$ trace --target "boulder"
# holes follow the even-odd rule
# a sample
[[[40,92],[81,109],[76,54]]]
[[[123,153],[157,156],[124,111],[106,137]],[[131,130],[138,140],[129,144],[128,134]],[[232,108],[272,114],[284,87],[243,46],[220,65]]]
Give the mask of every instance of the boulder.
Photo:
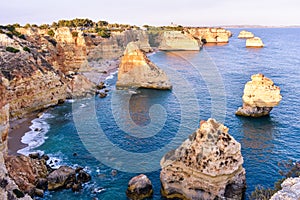
[[[10,176],[24,193],[26,193],[32,196],[35,195],[36,185],[39,181],[42,178],[46,178],[48,173],[46,165],[45,160],[32,159],[32,158],[25,156],[22,155],[18,156],[7,156],[5,157],[5,161],[8,172]]]
[[[120,63],[118,74],[118,79],[116,85],[117,89],[128,88],[142,88],[163,89],[171,89],[171,84],[165,72],[150,61],[144,52],[140,50],[138,46],[135,42],[130,42],[127,46],[123,56]]]
[[[160,178],[162,185],[162,195],[167,198],[174,198],[198,200],[229,199],[241,199],[246,186],[245,179],[245,170],[242,165],[243,163],[243,158],[241,152],[241,146],[228,132],[229,128],[211,118],[206,121],[201,121],[199,129],[195,132],[175,150],[171,151],[164,156],[160,162],[162,169],[160,174]]]
[[[126,193],[129,199],[136,200],[141,200],[152,196],[153,193],[152,184],[148,177],[146,175],[142,174],[137,176],[136,176],[131,179],[128,184],[128,187]]]
[[[187,33],[183,33],[180,31],[165,31],[162,36],[162,40],[158,48],[160,49],[158,50],[192,50],[199,51],[200,49],[201,43],[198,41],[191,35]]]
[[[238,36],[238,38],[243,39],[254,38],[254,34],[251,32],[244,30],[240,32]]]
[[[236,113],[236,115],[251,117],[259,117],[269,115],[270,111],[271,113],[272,108],[278,105],[282,98],[280,94],[280,88],[277,86],[275,86],[272,80],[266,77],[262,74],[256,74],[251,76],[251,81],[247,82],[244,89],[244,93],[242,98],[243,100],[243,106],[238,109]]]
[[[253,37],[255,38],[250,38],[246,40],[246,47],[252,47],[259,48],[264,47],[264,45],[262,41],[259,37]]]
[[[48,180],[48,190],[55,190],[61,188],[67,188],[69,184],[73,185],[74,182],[75,184],[76,178],[76,173],[74,169],[70,167],[66,166],[61,166],[56,170],[50,173],[47,178]]]
[[[282,189],[274,194],[271,198],[270,200],[299,200],[300,198],[300,177],[296,177],[294,178],[289,178],[284,181],[281,185]]]

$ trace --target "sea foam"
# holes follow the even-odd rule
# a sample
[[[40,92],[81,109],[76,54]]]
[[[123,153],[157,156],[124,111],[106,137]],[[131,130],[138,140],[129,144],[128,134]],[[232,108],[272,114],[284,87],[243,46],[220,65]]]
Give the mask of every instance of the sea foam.
[[[34,149],[38,147],[44,143],[45,141],[46,138],[47,140],[46,134],[49,130],[50,129],[50,125],[46,122],[46,119],[53,118],[54,116],[48,113],[43,113],[40,117],[35,119],[31,121],[32,123],[32,125],[28,128],[32,129],[24,135],[21,140],[22,143],[28,145],[28,146],[22,149],[18,150],[18,153],[25,155],[28,155],[33,152],[38,152],[41,154],[45,153],[41,151],[34,151]]]

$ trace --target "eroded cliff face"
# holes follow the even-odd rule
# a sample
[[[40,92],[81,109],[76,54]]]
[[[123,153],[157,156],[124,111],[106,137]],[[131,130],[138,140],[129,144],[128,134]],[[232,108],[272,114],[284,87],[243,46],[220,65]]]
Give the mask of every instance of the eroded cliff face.
[[[243,100],[243,107],[241,107],[237,110],[236,115],[255,117],[259,117],[267,115],[271,112],[272,108],[278,105],[279,105],[280,101],[281,101],[282,97],[280,94],[280,88],[274,84],[272,80],[266,77],[262,74],[256,74],[251,76],[251,81],[247,82],[244,89],[244,93],[242,98]]]
[[[143,51],[139,49],[139,45],[134,42],[128,44],[120,63],[118,74],[118,80],[116,84],[117,88],[128,88],[132,87],[137,88],[143,88],[164,89],[171,89],[171,84],[165,72],[149,60]]]
[[[213,119],[209,119],[206,121],[201,121],[199,129],[194,133],[176,149],[166,154],[162,159],[160,164],[162,168],[160,176],[162,187],[162,195],[168,198],[177,198],[197,200],[230,199],[241,199],[246,186],[245,170],[242,166],[243,162],[243,158],[241,152],[241,145],[233,137],[229,135],[227,127],[219,123]]]
[[[180,31],[166,31],[164,32],[163,32],[161,37],[162,37],[160,44],[158,48],[161,50],[190,50],[199,51],[202,46],[202,44],[200,40],[196,40],[193,36],[187,33],[183,33]]]
[[[15,193],[20,190],[13,180],[9,177],[7,169],[5,165],[4,156],[6,155],[7,151],[7,139],[9,128],[9,105],[6,98],[7,93],[6,92],[7,82],[8,82],[0,73],[0,180],[1,184],[0,191],[0,198],[1,200],[5,200],[17,198]],[[18,199],[25,200],[30,200],[31,198],[27,195]]]
[[[282,189],[274,194],[271,198],[270,200],[299,200],[300,198],[300,177],[296,177],[294,178],[289,178],[284,181],[281,185]]]
[[[204,42],[205,43],[227,43],[232,35],[232,33],[228,30],[221,28],[197,28],[189,27],[184,29],[184,31],[190,34],[194,37]]]

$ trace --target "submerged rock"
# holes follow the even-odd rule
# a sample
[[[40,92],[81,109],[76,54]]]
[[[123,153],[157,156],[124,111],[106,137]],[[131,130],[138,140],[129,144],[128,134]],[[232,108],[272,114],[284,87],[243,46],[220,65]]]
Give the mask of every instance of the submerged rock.
[[[197,41],[193,36],[187,33],[183,33],[180,31],[165,31],[162,36],[162,40],[158,48],[161,50],[194,50],[198,51],[200,50],[200,46],[202,46],[201,42]]]
[[[270,111],[271,113],[272,108],[278,105],[282,98],[280,94],[280,88],[277,86],[275,86],[272,80],[266,77],[262,74],[256,74],[251,76],[252,80],[248,82],[245,86],[244,90],[244,94],[242,98],[243,100],[243,107],[241,107],[237,110],[236,115],[245,116],[255,117],[259,117],[269,115]]]
[[[255,35],[251,32],[244,30],[240,32],[238,36],[238,38],[243,39],[253,38],[254,36]]]
[[[163,89],[171,89],[171,84],[166,74],[163,70],[159,68],[153,63],[148,59],[144,52],[140,50],[138,46],[135,42],[130,42],[127,46],[121,61],[119,68],[118,75],[118,79],[116,85],[116,87],[120,89],[123,88],[131,88],[129,87],[138,88],[142,88]]]
[[[131,179],[128,184],[128,187],[126,193],[128,197],[129,198],[133,200],[141,200],[145,198],[151,197],[153,193],[152,184],[148,177],[146,175],[142,174],[137,176],[136,176]]]
[[[160,176],[162,187],[162,195],[168,198],[176,198],[197,200],[222,199],[241,199],[246,186],[245,177],[245,170],[242,165],[243,163],[243,158],[241,152],[241,145],[233,137],[229,135],[227,127],[219,123],[213,119],[208,119],[208,121],[201,121],[199,129],[194,133],[175,150],[171,151],[164,156],[160,163],[162,168]]]
[[[297,178],[289,178],[284,181],[281,185],[282,189],[274,194],[271,198],[270,200],[299,200],[300,198],[300,177],[295,177]]]
[[[255,38],[250,38],[246,40],[246,47],[255,47],[259,48],[264,47],[264,45],[262,41],[259,37],[253,37]]]

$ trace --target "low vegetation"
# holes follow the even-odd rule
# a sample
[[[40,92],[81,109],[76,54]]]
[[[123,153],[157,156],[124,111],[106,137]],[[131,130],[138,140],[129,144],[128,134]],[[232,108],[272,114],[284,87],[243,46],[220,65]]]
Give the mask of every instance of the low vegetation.
[[[16,32],[16,28],[18,28],[21,26],[18,24],[12,24],[14,25],[0,26],[0,29],[6,30],[5,34],[6,34],[8,37],[13,38],[13,36],[19,37],[20,38],[26,40],[25,36],[17,31]],[[2,31],[3,33],[5,32],[3,31]]]
[[[13,48],[15,47],[6,47],[6,51],[13,53],[17,53],[21,50],[17,49]]]
[[[300,161],[296,162],[293,162],[292,160],[288,160],[290,161],[278,163],[278,165],[281,169],[279,172],[279,173],[283,178],[279,180],[274,184],[274,188],[265,188],[261,186],[257,186],[255,189],[255,191],[251,193],[250,198],[252,200],[268,200],[278,191],[282,189],[281,187],[281,183],[288,178],[293,177],[299,177],[300,175]]]
[[[28,52],[31,53],[31,50],[26,46],[22,48],[24,49],[23,50]]]

